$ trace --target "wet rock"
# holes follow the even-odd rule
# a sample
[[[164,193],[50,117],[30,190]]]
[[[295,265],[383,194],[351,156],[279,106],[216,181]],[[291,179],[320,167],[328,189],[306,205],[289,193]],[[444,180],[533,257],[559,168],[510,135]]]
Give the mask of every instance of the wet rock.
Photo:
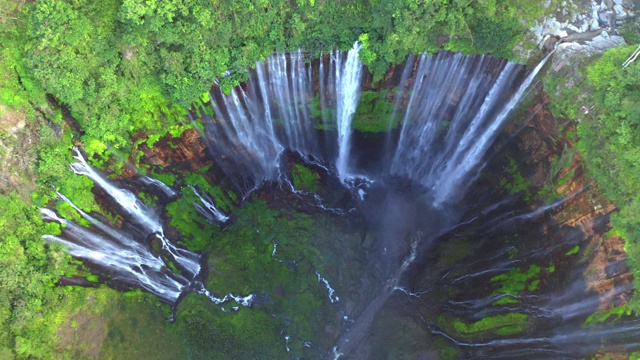
[[[592,48],[596,52],[603,52],[606,50],[625,44],[624,38],[616,35],[610,36],[608,32],[604,31],[590,41],[585,44],[586,46]]]
[[[549,51],[553,50],[558,42],[559,39],[557,37],[547,36],[544,41],[542,48],[545,51]]]
[[[616,4],[613,8],[615,12],[617,21],[618,20],[625,20],[628,15],[624,8],[623,9],[622,5]]]
[[[625,44],[624,38],[616,35],[610,36],[608,32],[602,31],[599,35],[588,41],[583,44],[576,42],[565,42],[558,45],[552,61],[552,67],[554,71],[558,71],[566,66],[573,66],[578,60],[582,58],[601,54],[608,49]]]
[[[545,18],[533,28],[530,30],[537,39],[538,46],[541,47],[548,38],[551,37],[562,38],[568,35],[567,31],[562,29],[566,26],[559,22],[554,18]]]
[[[611,10],[606,10],[608,11],[600,12],[599,15],[599,19],[601,23],[605,26],[610,27],[614,27],[616,23],[616,17],[615,12]]]
[[[56,285],[61,286],[70,286],[68,285],[87,287],[99,287],[100,283],[90,281],[85,278],[81,277],[71,277],[61,276],[58,281]]]
[[[555,177],[560,178],[573,173],[569,180],[555,189],[555,193],[562,196],[578,194],[564,203],[548,223],[556,226],[560,225],[579,230],[581,254],[582,260],[587,263],[584,276],[588,290],[598,294],[599,303],[598,308],[604,310],[617,306],[627,301],[633,292],[633,277],[625,260],[624,253],[624,240],[618,236],[610,233],[611,228],[609,217],[617,208],[600,194],[598,190],[584,174],[582,159],[578,151],[572,153],[570,163]],[[522,138],[525,144],[541,143],[536,138],[554,137],[559,138],[560,134],[548,131],[553,127],[553,117],[549,112],[546,117],[541,114],[533,126],[534,131]],[[536,169],[530,178],[533,183],[541,174],[546,181],[551,175],[545,165],[545,161],[537,156],[540,148],[532,147],[522,149],[529,159],[527,162]],[[573,145],[571,139],[563,138],[564,145],[559,144],[549,152],[549,156],[558,155],[571,150]]]
[[[558,71],[566,66],[571,66],[577,56],[581,55],[583,48],[581,44],[571,42],[573,43],[562,43],[557,47],[552,60],[552,68],[554,71]]]

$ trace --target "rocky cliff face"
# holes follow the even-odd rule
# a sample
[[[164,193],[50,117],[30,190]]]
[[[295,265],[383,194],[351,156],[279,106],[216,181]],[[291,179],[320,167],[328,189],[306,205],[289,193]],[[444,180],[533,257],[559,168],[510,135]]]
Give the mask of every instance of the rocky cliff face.
[[[179,137],[175,138],[169,134],[158,142],[152,148],[144,144],[140,145],[139,150],[143,152],[141,162],[149,165],[160,166],[164,168],[175,167],[185,168],[194,171],[199,169],[211,163],[210,159],[207,155],[206,145],[196,129],[188,129],[182,133]]]
[[[442,294],[450,299],[444,302],[446,311],[438,317],[438,325],[454,338],[466,343],[481,343],[502,337],[492,328],[471,333],[471,325],[451,327],[450,322],[473,324],[501,320],[494,314],[504,314],[495,300],[508,294],[516,300],[509,311],[535,315],[519,326],[527,331],[517,336],[522,340],[539,336],[549,338],[549,347],[567,350],[581,345],[585,350],[584,356],[595,353],[605,356],[628,356],[625,351],[603,345],[580,343],[578,331],[591,321],[594,315],[622,309],[633,293],[633,277],[624,259],[624,240],[612,233],[608,218],[617,208],[599,192],[597,183],[586,177],[580,153],[575,148],[575,130],[572,124],[560,124],[548,109],[549,96],[541,92],[526,110],[521,112],[506,131],[483,175],[467,196],[467,202],[471,205],[467,218],[469,222],[442,241],[432,260],[437,265],[415,281],[416,290],[433,284],[453,288]],[[513,351],[535,351],[536,347],[515,341],[509,345],[496,345],[496,355]],[[473,347],[461,346],[461,350],[468,356],[487,356],[490,352],[483,352]],[[564,343],[556,339],[556,334],[575,341]]]
[[[616,207],[601,194],[596,181],[586,176],[583,162],[579,151],[575,149],[575,123],[560,124],[546,106],[549,100],[548,95],[542,95],[533,109],[533,118],[517,142],[520,153],[524,155],[525,165],[531,175],[527,177],[532,181],[532,186],[540,189],[547,185],[551,186],[552,193],[562,197],[570,197],[557,211],[552,217],[554,223],[582,229],[584,245],[593,251],[586,251],[594,256],[583,259],[591,264],[588,276],[590,288],[598,288],[597,279],[611,278],[612,273],[604,274],[606,268],[617,262],[623,262],[623,240],[617,236],[606,234],[610,227],[608,220],[610,214],[616,211]],[[630,274],[619,274],[623,283],[628,283]],[[622,270],[625,266],[618,266]]]
[[[598,310],[606,310],[624,303],[633,292],[632,287],[633,278],[624,260],[624,240],[610,232],[609,216],[616,210],[615,206],[599,192],[597,182],[586,177],[580,153],[574,148],[575,142],[572,138],[574,129],[572,125],[566,126],[563,131],[558,131],[561,126],[544,105],[538,102],[534,108],[534,117],[517,143],[533,187],[543,190],[547,185],[551,194],[568,199],[547,215],[545,228],[564,227],[571,229],[580,237],[576,245],[583,249],[574,260],[578,267],[583,266],[588,291],[598,294],[599,300]]]

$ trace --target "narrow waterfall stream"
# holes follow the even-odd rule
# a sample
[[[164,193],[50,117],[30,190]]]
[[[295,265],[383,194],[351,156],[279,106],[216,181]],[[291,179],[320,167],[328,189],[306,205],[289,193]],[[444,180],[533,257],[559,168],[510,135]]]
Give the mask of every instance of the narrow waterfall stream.
[[[357,42],[352,49],[348,52],[346,61],[336,67],[336,95],[337,105],[336,110],[337,114],[338,144],[338,155],[335,166],[340,179],[344,182],[349,174],[349,160],[351,153],[352,120],[357,106],[361,79],[362,65],[357,57],[361,46]]]
[[[49,209],[42,209],[43,219],[65,225],[61,235],[45,235],[46,240],[63,244],[71,255],[110,274],[109,282],[150,292],[173,306],[190,293],[204,295],[216,305],[234,300],[233,311],[253,311],[277,328],[283,355],[292,358],[352,359],[439,358],[438,348],[453,348],[464,358],[568,358],[589,356],[603,347],[633,351],[639,350],[637,320],[625,320],[618,325],[596,320],[591,328],[584,324],[599,308],[603,298],[585,283],[582,269],[570,258],[588,225],[556,225],[554,213],[589,190],[588,184],[563,198],[532,205],[512,194],[504,195],[489,163],[495,160],[494,146],[524,102],[537,92],[534,85],[551,54],[531,69],[489,56],[465,56],[448,52],[410,56],[402,66],[394,67],[377,86],[359,60],[360,43],[347,52],[335,51],[316,58],[302,51],[273,55],[250,71],[248,81],[226,93],[215,84],[204,101],[188,111],[193,122],[203,124],[202,138],[213,166],[201,170],[211,179],[233,183],[227,189],[218,184],[189,183],[184,175],[172,188],[151,177],[141,177],[140,182],[163,193],[169,204],[191,197],[183,211],[218,228],[201,253],[189,250],[168,235],[169,222],[165,204],[153,209],[132,192],[116,185],[88,164],[77,149],[71,171],[89,178],[109,196],[125,225],[113,226],[81,210],[62,194],[58,197],[72,206],[88,224],[78,224]],[[619,299],[632,290],[622,279],[607,296]],[[386,130],[374,134],[372,126]]]

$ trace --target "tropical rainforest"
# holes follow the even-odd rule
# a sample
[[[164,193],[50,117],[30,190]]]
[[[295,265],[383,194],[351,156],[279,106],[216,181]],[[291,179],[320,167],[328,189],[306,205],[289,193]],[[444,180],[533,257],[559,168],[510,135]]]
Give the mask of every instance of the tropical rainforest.
[[[114,290],[102,284],[106,279],[66,253],[63,246],[43,240],[43,234],[60,234],[62,224],[42,221],[39,208],[52,207],[69,219],[82,220],[68,204],[56,200],[59,191],[85,212],[101,212],[91,180],[70,173],[73,146],[80,146],[92,165],[116,178],[125,176],[129,165],[170,185],[187,183],[207,188],[224,211],[240,205],[240,195],[207,183],[207,169],[166,171],[140,160],[157,144],[168,146],[185,132],[198,127],[187,118],[187,110],[208,99],[207,92],[215,82],[225,93],[248,78],[246,71],[272,54],[302,50],[318,56],[336,49],[349,50],[357,40],[361,43],[360,58],[376,82],[382,80],[388,70],[411,55],[445,50],[467,54],[488,54],[520,63],[528,61],[521,50],[539,51],[527,36],[534,22],[556,5],[556,1],[506,0],[163,0],[34,0],[0,0],[0,321],[0,359],[167,358],[200,358],[281,359],[283,349],[276,350],[272,344],[283,342],[268,313],[284,314],[290,331],[303,339],[308,330],[299,323],[320,321],[328,316],[319,304],[323,295],[308,291],[310,281],[284,269],[277,273],[268,264],[275,243],[288,247],[283,256],[292,259],[307,254],[327,234],[338,231],[325,217],[266,207],[264,199],[254,199],[236,210],[236,222],[224,230],[200,220],[190,204],[197,199],[191,193],[166,206],[167,215],[187,249],[211,253],[209,261],[222,259],[219,268],[246,267],[247,272],[216,283],[217,288],[233,290],[236,283],[277,288],[284,293],[303,294],[307,303],[295,309],[277,301],[264,306],[269,310],[257,315],[242,310],[232,315],[190,293],[175,310],[148,293],[133,289]],[[579,84],[559,94],[550,93],[554,116],[570,121],[580,118],[576,133],[577,148],[587,164],[587,173],[618,209],[612,218],[613,231],[625,239],[626,258],[635,276],[640,274],[640,61],[622,66],[638,44],[637,28],[624,34],[628,44],[586,61],[579,70]],[[315,191],[319,176],[299,163],[292,169],[295,187]],[[526,280],[552,270],[533,267],[506,276]],[[85,278],[90,286],[60,286],[60,278]],[[457,325],[461,333],[475,333],[489,321]],[[587,114],[576,106],[575,98],[586,97],[595,110]],[[622,312],[640,312],[640,297],[636,296]],[[258,234],[274,234],[267,243],[250,242]],[[520,321],[517,314],[492,321]],[[442,357],[456,357],[443,345]],[[556,85],[563,79],[549,78],[544,83]],[[515,194],[523,189],[516,184],[509,185]],[[359,239],[353,238],[347,248],[357,247]],[[159,201],[148,194],[150,204]]]

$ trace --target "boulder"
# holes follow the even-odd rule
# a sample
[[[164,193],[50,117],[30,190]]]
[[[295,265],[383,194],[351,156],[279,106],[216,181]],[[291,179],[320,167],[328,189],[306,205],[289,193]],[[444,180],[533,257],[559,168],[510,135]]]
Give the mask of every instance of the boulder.
[[[625,41],[623,37],[615,35],[611,36],[606,31],[602,31],[599,35],[595,37],[590,41],[588,41],[584,46],[591,47],[595,52],[600,53],[617,46],[625,44]]]
[[[622,5],[618,4],[617,4],[615,5],[614,5],[613,9],[615,12],[616,16],[616,20],[622,20],[626,19],[628,15]]]
[[[552,61],[552,67],[556,72],[565,66],[573,66],[577,59],[586,56],[590,56],[602,54],[605,50],[625,44],[624,38],[616,35],[612,36],[605,31],[602,31],[601,33],[583,44],[576,42],[564,42],[558,45]]]

